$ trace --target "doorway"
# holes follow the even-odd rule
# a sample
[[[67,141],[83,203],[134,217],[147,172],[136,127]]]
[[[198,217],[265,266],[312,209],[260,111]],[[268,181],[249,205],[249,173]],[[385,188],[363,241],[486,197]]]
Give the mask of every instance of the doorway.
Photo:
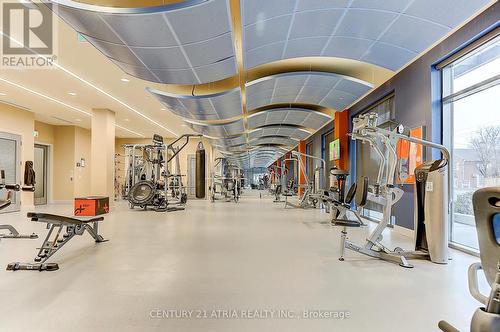
[[[190,154],[187,158],[188,158],[188,178],[187,193],[189,197],[194,197],[196,193],[196,157],[194,154]]]
[[[36,183],[34,195],[34,205],[46,205],[48,201],[47,197],[48,195],[48,150],[49,152],[48,146],[39,144],[34,144],[34,169],[36,177]]]
[[[20,184],[20,167],[21,159],[20,155],[21,147],[21,136],[4,132],[0,132],[0,170],[4,171],[6,184]],[[10,206],[2,210],[0,213],[18,211],[20,210],[20,196],[19,192],[12,192],[11,201],[12,202]],[[8,193],[6,189],[0,189],[0,199],[5,199]]]

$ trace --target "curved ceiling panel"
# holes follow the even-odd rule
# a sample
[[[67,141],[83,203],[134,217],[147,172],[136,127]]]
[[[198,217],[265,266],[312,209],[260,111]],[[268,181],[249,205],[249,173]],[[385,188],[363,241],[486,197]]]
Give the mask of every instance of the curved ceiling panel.
[[[423,51],[490,2],[489,0],[417,0],[292,0],[288,1],[278,0],[242,0],[242,17],[244,29],[245,68],[251,68],[266,63],[289,58],[312,56],[340,57],[363,61],[396,71],[409,62]]]
[[[284,136],[265,136],[251,141],[250,144],[254,146],[269,145],[276,145],[287,146],[291,147],[296,146],[299,142],[299,140]]]
[[[266,126],[266,127],[253,130],[249,133],[249,139],[256,139],[261,137],[270,136],[282,136],[294,138],[298,140],[304,140],[312,134],[308,131],[303,129],[288,125],[273,125],[271,126]]]
[[[201,84],[226,78],[236,74],[236,64],[232,31],[227,0],[189,0],[176,4],[153,7],[137,8],[118,8],[94,6],[71,0],[45,1],[57,14],[106,56],[128,74],[153,82],[172,84]]]
[[[244,125],[242,120],[238,120],[227,124],[202,124],[188,123],[188,126],[192,128],[195,132],[199,133],[208,137],[221,138],[232,136],[239,135],[244,132]]]
[[[323,113],[311,110],[300,108],[277,108],[256,113],[248,116],[248,124],[250,129],[264,126],[280,124],[288,124],[301,126],[306,128],[319,129],[332,120],[332,117]]]
[[[246,139],[245,135],[242,135],[237,137],[231,138],[217,139],[211,140],[211,142],[214,146],[225,147],[240,147],[246,144]]]
[[[278,103],[302,103],[318,105],[337,110],[343,110],[352,103],[371,89],[373,86],[369,83],[349,77],[332,73],[320,72],[292,72],[269,76],[250,82],[246,84],[247,104],[247,109],[251,110]]]
[[[190,119],[203,120],[221,120],[230,118],[242,114],[242,106],[240,90],[239,88],[234,89],[220,93],[208,95],[199,96],[181,95],[173,94],[153,89],[146,88],[152,94],[168,109],[179,116]]]
[[[228,159],[244,168],[259,167],[266,167],[279,157],[283,156],[284,152],[282,149],[268,146],[259,147],[247,152],[240,153],[234,154],[228,154],[223,152],[223,154],[227,154],[227,159]]]

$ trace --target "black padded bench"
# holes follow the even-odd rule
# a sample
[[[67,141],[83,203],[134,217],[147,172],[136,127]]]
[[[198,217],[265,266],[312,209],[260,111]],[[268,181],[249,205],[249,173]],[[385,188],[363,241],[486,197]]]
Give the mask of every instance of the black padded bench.
[[[58,269],[58,265],[54,263],[46,263],[47,260],[67,243],[76,235],[82,235],[86,231],[93,237],[96,243],[107,242],[98,232],[98,222],[103,221],[105,217],[94,217],[90,218],[70,217],[44,213],[29,212],[27,215],[32,221],[46,223],[49,231],[37,255],[34,260],[35,264],[30,263],[26,264],[18,263],[12,263],[8,265],[7,270],[29,270],[50,271]]]

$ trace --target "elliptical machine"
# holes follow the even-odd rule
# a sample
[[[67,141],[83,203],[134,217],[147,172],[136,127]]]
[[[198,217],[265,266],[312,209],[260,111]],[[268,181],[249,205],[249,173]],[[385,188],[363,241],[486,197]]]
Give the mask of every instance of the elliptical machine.
[[[481,262],[472,264],[469,268],[468,273],[468,278],[469,290],[472,296],[485,306],[476,310],[472,318],[470,328],[470,332],[489,332],[500,331],[500,187],[482,188],[473,194],[473,203],[476,227],[479,242]],[[491,288],[490,296],[482,295],[479,290],[478,279],[478,272],[482,269]],[[460,332],[446,321],[440,321],[438,327],[445,332]]]

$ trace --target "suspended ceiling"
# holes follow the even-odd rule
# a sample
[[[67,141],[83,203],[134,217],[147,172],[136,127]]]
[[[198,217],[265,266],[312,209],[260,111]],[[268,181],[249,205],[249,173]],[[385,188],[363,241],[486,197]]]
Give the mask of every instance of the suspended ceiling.
[[[424,51],[482,10],[489,0],[417,0],[198,0],[176,1],[57,0],[44,2],[70,26],[84,36],[88,42],[84,51],[98,64],[106,57],[115,67],[105,66],[105,72],[116,75],[118,67],[131,81],[125,93],[113,99],[104,95],[99,103],[117,109],[123,108],[123,100],[131,108],[146,116],[139,116],[147,126],[162,127],[174,135],[191,130],[203,134],[217,147],[236,161],[247,166],[266,166],[278,156],[332,121],[334,112],[347,108],[417,57]],[[62,45],[62,60],[78,67],[78,54]],[[63,42],[67,42],[67,32],[62,34]],[[89,43],[95,47],[94,53],[88,49]],[[92,88],[87,85],[83,88],[89,90],[89,99]],[[139,89],[132,93],[131,86]],[[186,127],[180,126],[183,119]]]

